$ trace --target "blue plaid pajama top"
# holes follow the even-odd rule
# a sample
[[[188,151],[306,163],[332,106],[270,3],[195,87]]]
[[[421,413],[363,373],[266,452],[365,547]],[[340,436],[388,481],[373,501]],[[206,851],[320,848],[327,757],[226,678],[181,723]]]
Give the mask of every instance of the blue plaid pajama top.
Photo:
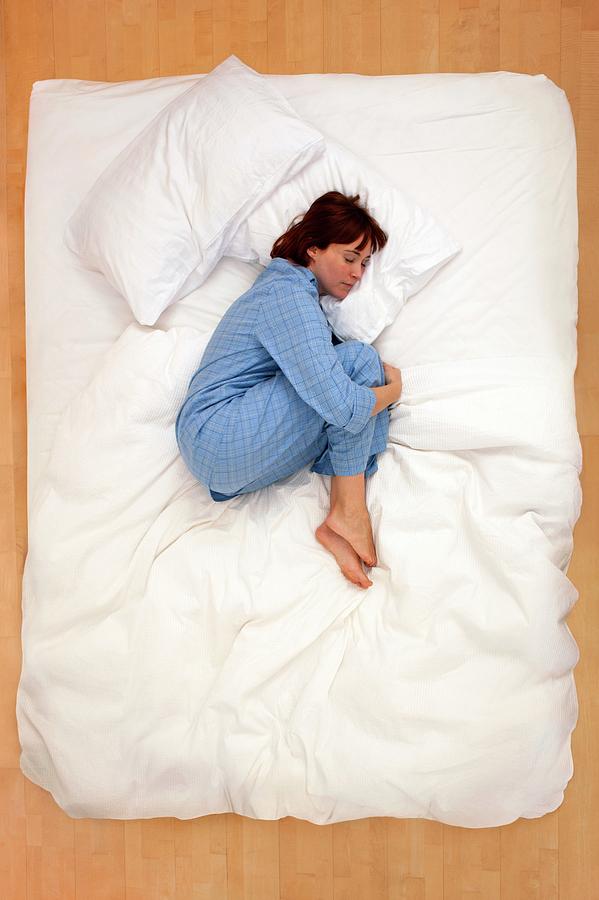
[[[320,305],[317,278],[307,267],[294,264],[282,258],[274,258],[249,289],[232,303],[218,324],[205,349],[199,366],[189,384],[184,402],[177,417],[176,430],[180,449],[193,446],[195,459],[201,459],[202,479],[207,484],[219,455],[219,435],[228,420],[228,413],[236,408],[235,400],[259,383],[271,380],[281,370],[302,400],[325,421],[357,435],[368,424],[376,401],[375,394],[370,388],[351,379],[342,366],[332,341],[332,330]],[[240,405],[240,414],[251,420],[253,408],[247,404]],[[270,413],[277,418],[285,415],[285,410],[275,410],[271,403]],[[301,433],[302,421],[295,421],[295,428]],[[257,422],[250,422],[255,431]],[[193,416],[188,413],[193,404]]]

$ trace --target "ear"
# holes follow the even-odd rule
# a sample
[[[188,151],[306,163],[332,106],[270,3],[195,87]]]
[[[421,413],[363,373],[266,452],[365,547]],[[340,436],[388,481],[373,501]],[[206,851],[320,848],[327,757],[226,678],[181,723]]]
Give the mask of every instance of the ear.
[[[306,252],[310,257],[314,259],[316,256],[316,252],[318,248],[314,245],[314,246],[308,248]]]

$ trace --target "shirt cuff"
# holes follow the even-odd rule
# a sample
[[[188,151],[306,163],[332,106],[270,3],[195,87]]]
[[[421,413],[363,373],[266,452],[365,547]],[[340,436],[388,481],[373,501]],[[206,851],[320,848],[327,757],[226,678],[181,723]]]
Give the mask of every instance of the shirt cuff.
[[[343,427],[352,434],[356,434],[363,430],[371,417],[372,410],[376,404],[376,396],[372,390],[365,386],[354,383],[356,391],[354,411],[349,420]]]

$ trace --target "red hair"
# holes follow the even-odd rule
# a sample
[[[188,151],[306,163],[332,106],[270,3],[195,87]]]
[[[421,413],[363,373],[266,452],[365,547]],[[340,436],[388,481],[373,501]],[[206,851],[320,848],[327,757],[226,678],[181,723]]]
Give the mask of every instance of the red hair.
[[[298,222],[293,221],[285,233],[276,240],[270,252],[271,258],[280,257],[287,258],[300,265],[307,266],[309,262],[307,251],[309,247],[315,246],[323,250],[332,243],[349,244],[364,236],[357,249],[362,250],[370,239],[373,253],[385,246],[389,237],[365,208],[359,205],[360,195],[347,196],[337,191],[330,191],[315,200]]]

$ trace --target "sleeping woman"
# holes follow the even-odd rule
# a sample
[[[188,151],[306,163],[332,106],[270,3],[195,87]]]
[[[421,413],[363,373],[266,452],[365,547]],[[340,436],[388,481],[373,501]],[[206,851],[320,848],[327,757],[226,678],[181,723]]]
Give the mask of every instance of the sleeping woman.
[[[376,455],[386,448],[389,425],[389,405],[397,402],[402,391],[400,370],[382,362],[375,348],[356,339],[337,343],[320,305],[319,296],[326,294],[342,302],[360,279],[371,255],[386,244],[387,235],[355,197],[332,191],[318,198],[303,216],[275,241],[271,251],[272,261],[245,293],[228,308],[209,340],[176,420],[177,445],[188,468],[218,502],[257,490],[292,475],[309,463],[311,472],[331,477],[329,515],[315,531],[315,537],[335,558],[345,578],[364,589],[373,585],[361,565],[376,566],[377,558],[365,494],[365,480],[378,470]]]

